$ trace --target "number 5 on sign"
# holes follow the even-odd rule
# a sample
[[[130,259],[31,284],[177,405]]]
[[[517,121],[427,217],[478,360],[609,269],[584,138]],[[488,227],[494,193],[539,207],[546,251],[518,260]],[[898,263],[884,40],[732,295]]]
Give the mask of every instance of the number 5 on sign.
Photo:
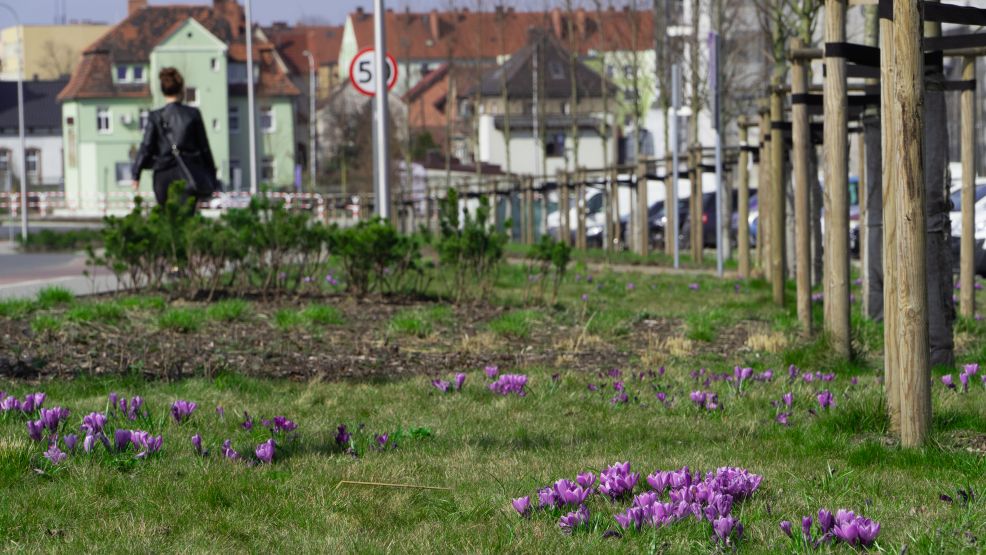
[[[373,48],[366,48],[358,53],[351,62],[349,70],[350,80],[357,91],[368,96],[375,96],[376,86],[375,63],[375,52]],[[397,81],[398,73],[398,66],[393,56],[388,53],[386,57],[386,78],[388,91],[394,87]]]

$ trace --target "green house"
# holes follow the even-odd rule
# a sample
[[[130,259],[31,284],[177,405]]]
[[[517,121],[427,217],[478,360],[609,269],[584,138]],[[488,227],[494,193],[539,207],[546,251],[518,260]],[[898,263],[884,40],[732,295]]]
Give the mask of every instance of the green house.
[[[61,95],[66,200],[69,210],[78,214],[99,214],[127,208],[130,191],[130,166],[141,140],[149,111],[163,105],[157,75],[161,67],[175,67],[183,74],[186,84],[186,103],[201,110],[221,181],[227,190],[248,190],[250,181],[245,23],[242,9],[235,0],[215,0],[212,6],[139,6],[129,16],[88,48]],[[288,187],[295,182],[294,117],[293,98],[300,93],[287,77],[287,68],[271,44],[255,37],[253,78],[255,86],[258,183],[275,187]],[[143,172],[139,191],[151,197],[151,172]]]

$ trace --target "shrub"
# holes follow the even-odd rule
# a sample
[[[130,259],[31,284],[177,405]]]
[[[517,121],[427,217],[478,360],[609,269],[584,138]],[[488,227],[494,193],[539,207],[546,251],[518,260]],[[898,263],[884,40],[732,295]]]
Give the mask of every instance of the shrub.
[[[192,308],[170,308],[161,315],[158,320],[158,324],[160,328],[168,330],[176,331],[180,333],[188,333],[197,331],[201,326],[205,317],[201,310]]]
[[[362,221],[351,227],[346,228],[332,227],[327,235],[330,251],[341,260],[347,287],[358,296],[364,296],[372,292],[392,293],[423,290],[426,282],[424,268],[420,252],[421,241],[419,237],[401,235],[389,221],[376,218]]]
[[[552,303],[557,301],[560,285],[566,273],[571,260],[571,254],[572,250],[570,246],[547,235],[543,235],[538,243],[534,244],[528,252],[529,272],[533,276],[535,268],[539,271],[540,279],[539,294],[543,301],[546,285],[550,278],[552,285]]]
[[[489,202],[486,196],[480,196],[475,214],[471,214],[467,208],[460,208],[458,192],[454,189],[449,189],[445,198],[441,200],[439,208],[440,232],[436,246],[441,263],[452,270],[452,292],[456,301],[463,299],[469,292],[470,285],[474,284],[478,286],[480,295],[485,297],[489,292],[495,279],[496,272],[505,254],[505,246],[508,240],[507,233],[493,229]],[[510,228],[509,222],[504,228]]]
[[[97,229],[84,229],[57,231],[45,229],[29,234],[26,240],[18,234],[17,239],[21,251],[30,252],[45,252],[76,251],[99,243],[101,239],[101,231]]]
[[[49,286],[40,290],[37,295],[37,304],[42,308],[48,309],[60,305],[71,304],[74,300],[74,296],[72,292],[64,288],[56,286]]]

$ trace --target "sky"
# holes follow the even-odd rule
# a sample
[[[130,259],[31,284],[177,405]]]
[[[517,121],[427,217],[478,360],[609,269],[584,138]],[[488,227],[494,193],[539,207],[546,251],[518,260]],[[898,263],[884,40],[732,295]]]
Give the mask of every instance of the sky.
[[[313,19],[320,23],[333,24],[342,24],[347,14],[361,6],[369,12],[372,8],[373,0],[252,0],[253,20],[265,25],[277,21],[285,21],[289,23]],[[127,14],[127,0],[2,0],[16,10],[25,24],[49,24],[54,22],[56,14],[61,12],[59,6],[65,5],[68,20],[90,20],[108,23],[118,22]],[[408,6],[413,11],[425,11],[434,8],[446,8],[451,4],[475,9],[476,5],[487,6],[495,5],[499,0],[388,0],[384,3],[388,9],[403,10]],[[212,0],[150,0],[150,5],[171,4],[209,4]],[[507,0],[507,4],[534,9],[549,1],[547,0]],[[0,12],[0,27],[9,26],[7,14]]]

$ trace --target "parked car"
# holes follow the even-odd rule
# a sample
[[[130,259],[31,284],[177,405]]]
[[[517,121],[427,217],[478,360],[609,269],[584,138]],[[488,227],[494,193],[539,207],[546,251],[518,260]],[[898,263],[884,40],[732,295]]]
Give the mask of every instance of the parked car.
[[[702,231],[703,247],[716,247],[717,234],[716,230],[719,212],[716,208],[716,192],[707,192],[702,195]],[[679,243],[682,247],[690,245],[690,236],[692,228],[692,223],[689,215],[683,226]],[[725,238],[735,245],[737,228],[731,224],[729,236]],[[738,202],[738,192],[733,190],[730,204],[734,212]],[[731,215],[731,222],[735,220]],[[689,212],[687,206],[685,212]]]

